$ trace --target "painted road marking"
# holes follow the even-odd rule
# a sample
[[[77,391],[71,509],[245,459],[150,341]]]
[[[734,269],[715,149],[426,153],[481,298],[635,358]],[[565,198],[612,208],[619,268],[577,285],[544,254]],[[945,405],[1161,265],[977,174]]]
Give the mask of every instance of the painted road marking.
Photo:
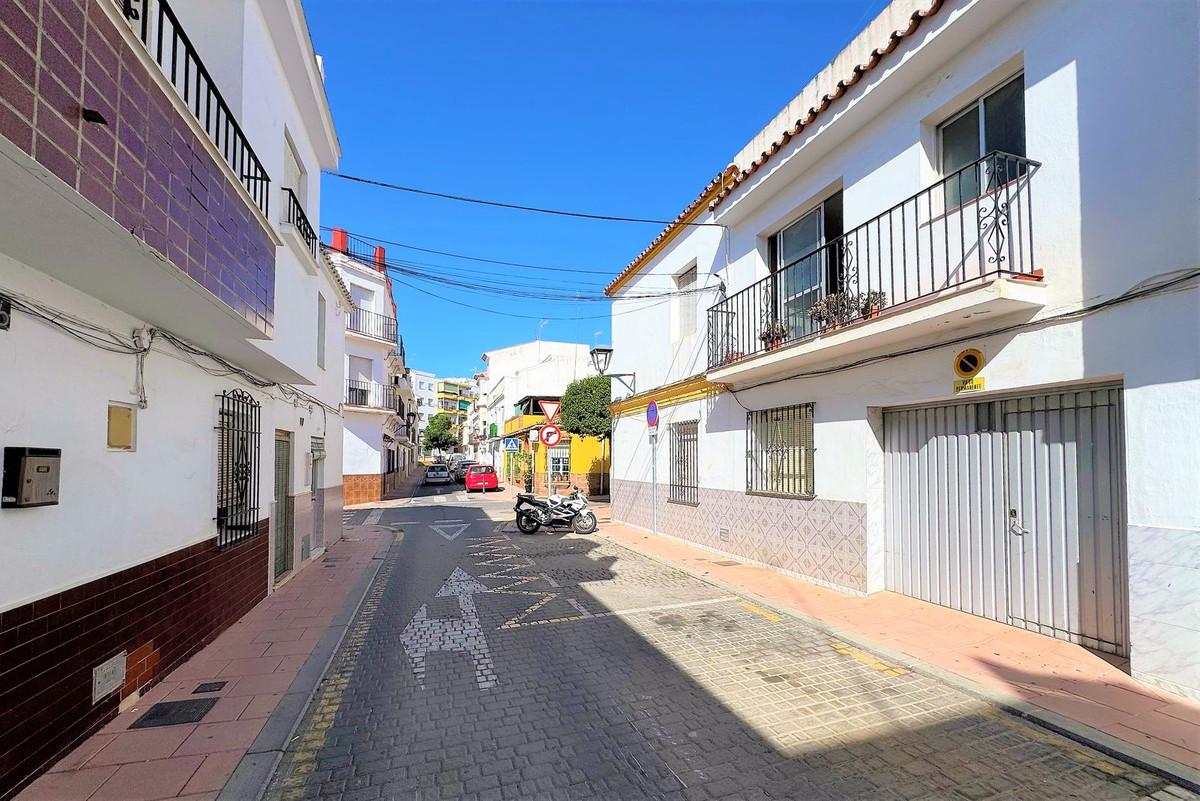
[[[560,593],[548,593],[540,601],[500,627],[505,630],[539,625],[574,622],[584,620],[593,620],[611,617],[619,617],[637,614],[660,612],[683,608],[727,602],[739,599],[735,595],[694,601],[596,613],[588,612],[570,598],[566,598],[567,602],[583,613],[582,616],[563,617],[532,621],[516,622],[547,603]],[[540,593],[517,592],[512,594],[540,595]]]
[[[457,566],[434,597],[455,597],[458,601],[462,617],[446,619],[428,618],[427,604],[422,606],[401,634],[400,638],[419,685],[424,689],[425,663],[426,653],[436,651],[465,652],[473,659],[476,681],[479,689],[488,689],[497,683],[490,651],[479,620],[473,596],[477,593],[487,592],[488,588]]]
[[[773,622],[778,622],[784,620],[784,616],[778,614],[755,604],[742,600],[740,605],[752,613]]]
[[[364,522],[364,526],[373,526],[378,524],[383,513],[384,509],[378,508],[371,511]]]
[[[455,539],[464,531],[469,527],[470,523],[439,523],[437,524],[429,524],[432,529],[446,540],[451,541]]]
[[[901,676],[907,674],[909,670],[882,662],[872,655],[859,649],[836,640],[831,640],[830,644],[836,651],[857,661],[873,669],[891,676]]]

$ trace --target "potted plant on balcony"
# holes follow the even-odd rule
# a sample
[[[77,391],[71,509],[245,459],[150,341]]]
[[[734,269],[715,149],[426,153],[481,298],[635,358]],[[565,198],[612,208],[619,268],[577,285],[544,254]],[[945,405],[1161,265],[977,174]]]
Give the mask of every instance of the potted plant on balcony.
[[[858,296],[853,293],[833,292],[826,295],[811,306],[808,313],[811,320],[823,329],[835,329],[848,324],[861,314],[862,307]]]
[[[788,326],[781,321],[777,320],[772,320],[766,324],[759,336],[767,351],[771,351],[781,347],[785,339],[789,336],[790,332]]]
[[[881,291],[869,291],[859,296],[861,315],[863,319],[872,319],[877,317],[882,309],[887,303],[887,294]]]

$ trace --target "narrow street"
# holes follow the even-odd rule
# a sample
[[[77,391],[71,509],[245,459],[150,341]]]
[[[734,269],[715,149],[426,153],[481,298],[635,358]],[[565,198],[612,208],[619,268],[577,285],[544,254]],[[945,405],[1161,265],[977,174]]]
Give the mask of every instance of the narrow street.
[[[379,571],[267,792],[269,799],[874,799],[1179,799],[1196,797],[1159,778],[1017,719],[969,695],[831,638],[807,625],[610,542],[601,535],[517,534],[511,523],[511,504],[448,488],[424,488],[400,507],[346,512],[349,525],[382,525],[396,535]]]

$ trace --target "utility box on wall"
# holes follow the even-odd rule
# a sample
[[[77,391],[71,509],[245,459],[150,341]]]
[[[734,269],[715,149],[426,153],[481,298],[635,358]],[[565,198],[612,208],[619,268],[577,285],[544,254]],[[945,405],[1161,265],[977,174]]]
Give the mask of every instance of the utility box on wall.
[[[0,508],[21,508],[54,505],[59,504],[59,485],[61,450],[49,448],[5,447],[3,459],[3,477],[0,489]]]

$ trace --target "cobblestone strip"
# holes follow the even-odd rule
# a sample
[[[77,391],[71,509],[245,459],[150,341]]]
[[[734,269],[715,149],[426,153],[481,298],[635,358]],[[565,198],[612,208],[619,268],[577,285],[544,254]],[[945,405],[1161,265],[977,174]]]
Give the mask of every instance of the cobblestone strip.
[[[389,551],[346,635],[339,650],[324,679],[317,699],[310,707],[299,727],[294,741],[289,744],[264,797],[265,801],[299,801],[305,797],[305,786],[316,769],[318,756],[326,745],[345,691],[357,666],[368,633],[380,608],[380,602],[394,571],[398,557],[398,549],[393,547]]]

